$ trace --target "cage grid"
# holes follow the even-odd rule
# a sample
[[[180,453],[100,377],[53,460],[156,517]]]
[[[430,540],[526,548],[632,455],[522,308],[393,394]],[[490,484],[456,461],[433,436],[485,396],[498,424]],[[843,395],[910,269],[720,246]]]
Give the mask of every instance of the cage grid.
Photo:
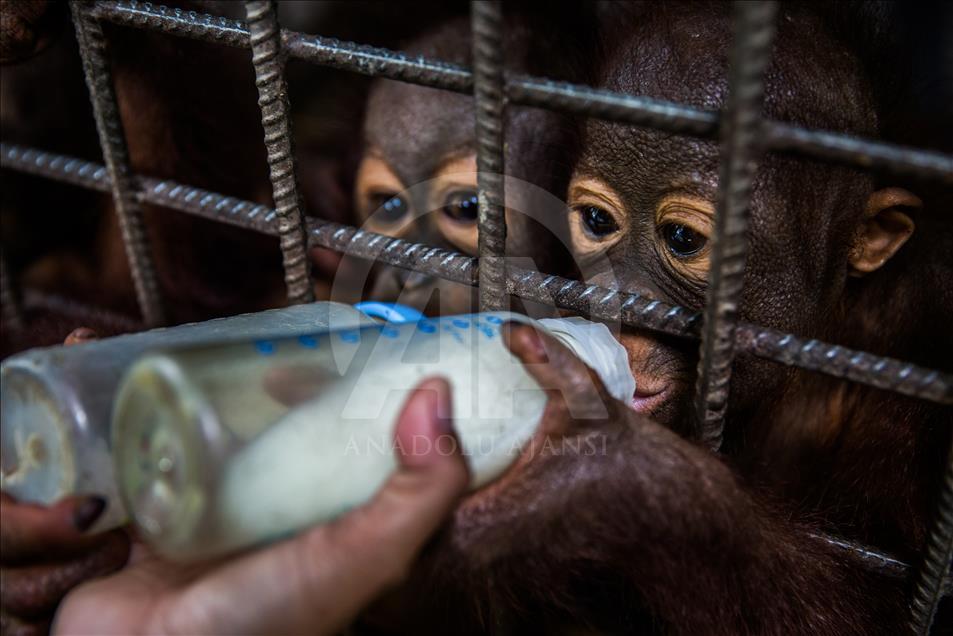
[[[763,73],[769,61],[777,6],[776,2],[736,2],[733,6],[734,37],[730,60],[728,100],[722,112],[504,72],[502,44],[503,20],[499,2],[471,2],[473,70],[439,60],[279,29],[274,0],[245,1],[247,22],[129,0],[74,0],[71,9],[104,160],[103,164],[6,143],[0,144],[0,166],[112,194],[144,324],[155,327],[164,323],[164,311],[142,223],[141,203],[158,205],[279,237],[289,302],[306,302],[313,299],[305,249],[316,246],[478,287],[481,310],[503,309],[508,294],[653,331],[701,340],[696,405],[698,438],[719,448],[733,359],[738,352],[943,404],[953,404],[953,375],[739,321],[737,317],[747,245],[745,234],[752,180],[759,156],[765,151],[789,153],[865,169],[878,169],[953,185],[953,156],[762,119]],[[703,314],[632,293],[505,265],[505,226],[503,186],[503,119],[506,103],[538,107],[721,141],[721,164],[707,301]],[[289,56],[333,68],[474,95],[476,110],[479,216],[479,256],[475,257],[304,216],[297,185],[283,63]],[[131,171],[101,23],[106,22],[251,50],[275,208]],[[950,592],[950,564],[953,557],[953,451],[951,447],[941,483],[938,507],[914,581],[910,620],[911,632],[929,634],[940,599]],[[910,566],[868,548],[825,535],[817,537],[851,552],[874,567],[910,574]],[[22,321],[5,263],[1,275],[4,318],[14,327]]]

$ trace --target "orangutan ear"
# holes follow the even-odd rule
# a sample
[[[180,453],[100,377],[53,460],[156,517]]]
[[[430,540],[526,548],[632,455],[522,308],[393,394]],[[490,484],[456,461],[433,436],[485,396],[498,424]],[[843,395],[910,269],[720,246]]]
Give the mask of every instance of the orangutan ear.
[[[858,230],[854,245],[849,256],[850,275],[859,277],[879,269],[898,251],[914,232],[915,224],[909,213],[922,207],[922,201],[912,193],[902,188],[885,188],[876,191],[870,195],[863,220]]]

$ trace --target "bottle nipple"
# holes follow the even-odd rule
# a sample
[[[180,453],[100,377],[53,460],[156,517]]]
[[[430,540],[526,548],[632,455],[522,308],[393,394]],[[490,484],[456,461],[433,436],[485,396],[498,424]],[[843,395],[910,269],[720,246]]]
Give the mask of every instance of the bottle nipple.
[[[597,373],[612,396],[628,404],[633,397],[636,387],[636,382],[629,366],[628,353],[622,344],[614,337],[605,324],[593,322],[580,317],[573,317],[537,320],[551,335],[565,345],[585,363]]]

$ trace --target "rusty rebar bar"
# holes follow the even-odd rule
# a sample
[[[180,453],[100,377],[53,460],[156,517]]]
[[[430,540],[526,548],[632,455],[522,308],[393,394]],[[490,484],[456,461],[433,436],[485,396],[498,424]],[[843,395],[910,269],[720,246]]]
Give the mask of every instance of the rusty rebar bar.
[[[721,445],[733,363],[735,355],[735,329],[742,292],[747,252],[747,229],[752,187],[763,147],[760,141],[761,108],[764,97],[764,74],[769,63],[778,6],[774,1],[761,2],[734,2],[733,7],[733,43],[729,60],[728,94],[720,128],[722,136],[719,180],[710,257],[710,265],[695,396],[696,435],[716,451]]]
[[[312,245],[328,248],[346,254],[428,274],[458,283],[474,286],[478,284],[478,263],[477,259],[449,250],[412,242],[367,231],[354,227],[315,219],[310,222],[309,237]]]
[[[149,248],[141,211],[136,195],[137,187],[129,162],[128,152],[106,52],[106,42],[100,22],[88,13],[85,2],[73,1],[70,6],[106,169],[109,177],[115,208],[140,310],[145,324],[149,326],[164,325],[165,316],[155,268]]]
[[[953,561],[953,437],[951,442],[937,504],[937,512],[927,539],[922,563],[917,573],[911,605],[910,627],[912,632],[920,636],[929,636],[940,601],[946,592],[947,582],[950,578]]]
[[[478,251],[480,259],[479,278],[479,311],[495,311],[506,309],[505,252],[506,232],[504,188],[504,94],[503,23],[501,2],[476,0],[471,3],[471,21],[477,157],[478,227]]]
[[[654,128],[664,132],[710,138],[718,138],[719,118],[717,112],[671,102],[528,76],[510,76],[506,82],[506,96],[510,103],[542,108]],[[807,129],[780,122],[766,120],[761,124],[766,149],[867,169],[879,169],[953,184],[953,156],[884,142],[856,138],[840,133]],[[281,33],[288,55],[319,65],[463,93],[473,93],[473,78],[470,68],[390,50],[285,30]],[[135,1],[119,2],[101,0],[94,5],[93,12],[99,18],[128,26],[162,32],[172,35],[237,47],[248,47],[249,38],[247,26],[240,21]]]
[[[314,298],[306,247],[306,230],[297,180],[292,138],[287,89],[284,73],[284,60],[275,4],[273,0],[248,0],[245,4],[255,74],[264,131],[264,136],[284,267],[288,299],[290,303],[312,302]]]

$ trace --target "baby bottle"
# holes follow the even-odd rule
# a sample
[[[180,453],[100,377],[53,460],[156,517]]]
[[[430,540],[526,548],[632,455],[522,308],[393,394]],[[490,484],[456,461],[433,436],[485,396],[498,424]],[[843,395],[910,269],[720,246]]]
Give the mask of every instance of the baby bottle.
[[[612,395],[628,402],[636,388],[625,351],[605,326],[578,318],[533,320],[517,313],[495,312],[348,328],[287,337],[255,338],[246,342],[177,348],[145,355],[128,370],[116,397],[112,433],[117,475],[123,499],[142,536],[167,557],[179,560],[202,559],[279,538],[311,525],[331,519],[369,500],[396,469],[393,442],[395,421],[411,390],[425,377],[443,376],[451,383],[454,427],[472,476],[471,488],[478,488],[500,475],[532,436],[543,413],[547,396],[502,341],[501,325],[508,321],[531,323],[565,343],[602,378]]]

